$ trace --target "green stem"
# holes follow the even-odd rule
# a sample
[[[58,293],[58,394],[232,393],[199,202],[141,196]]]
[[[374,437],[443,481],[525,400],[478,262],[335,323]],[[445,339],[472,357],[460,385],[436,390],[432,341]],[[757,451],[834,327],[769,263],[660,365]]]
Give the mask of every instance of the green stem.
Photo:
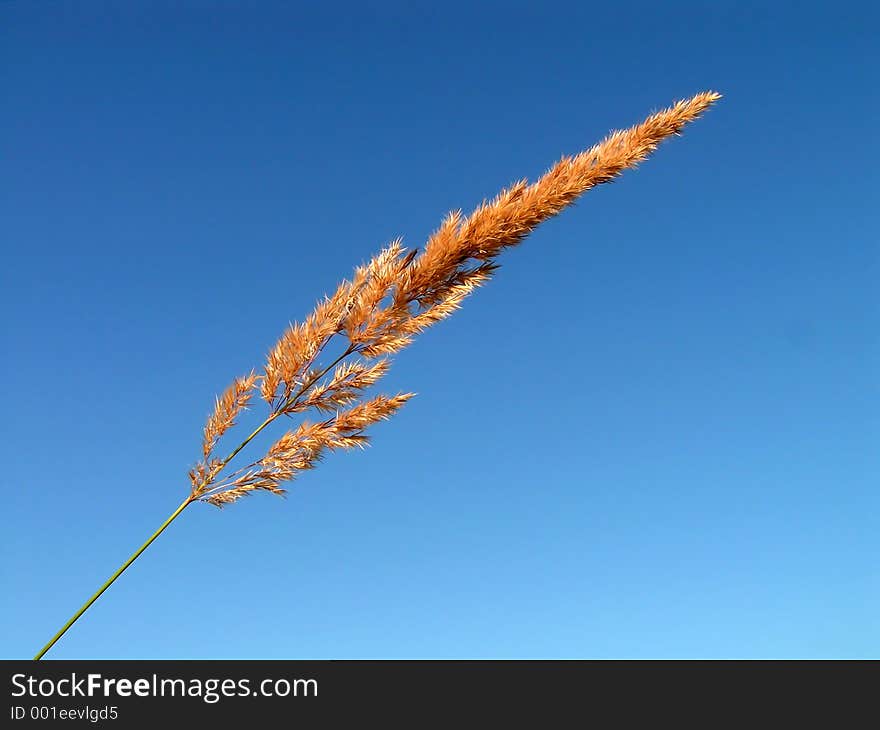
[[[82,615],[112,584],[149,546],[183,511],[192,501],[193,501],[189,496],[145,542],[88,600],[62,627],[33,659],[40,660],[49,650],[68,630]]]
[[[96,592],[64,625],[41,650],[33,659],[40,660],[49,650],[85,612],[115,581],[184,510],[189,504],[205,496],[211,490],[207,492],[191,494],[146,541]],[[356,351],[356,346],[351,345],[332,363],[302,386],[298,392],[291,395],[279,409],[273,412],[240,444],[220,463],[210,478],[213,478],[243,449],[263,430],[279,416],[285,408],[302,395],[321,377],[346,357]]]

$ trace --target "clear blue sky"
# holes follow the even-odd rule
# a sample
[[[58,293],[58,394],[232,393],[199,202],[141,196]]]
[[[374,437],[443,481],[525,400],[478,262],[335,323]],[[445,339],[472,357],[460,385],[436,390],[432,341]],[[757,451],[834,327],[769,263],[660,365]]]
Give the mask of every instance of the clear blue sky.
[[[386,387],[420,393],[396,419],[376,429],[368,452],[335,455],[294,485],[288,500],[257,496],[221,512],[203,504],[191,508],[82,619],[50,655],[59,658],[660,657],[880,657],[878,301],[876,26],[880,18],[873,4],[824,3],[566,4],[380,3],[315,11],[298,2],[52,2],[0,3],[3,366],[1,656],[29,658],[182,499],[212,398],[232,377],[258,365],[281,330],[359,263],[395,236],[419,246],[449,208],[463,208],[677,99],[711,87],[726,95],[714,110],[620,182],[595,191],[506,256],[496,279],[399,357]]]

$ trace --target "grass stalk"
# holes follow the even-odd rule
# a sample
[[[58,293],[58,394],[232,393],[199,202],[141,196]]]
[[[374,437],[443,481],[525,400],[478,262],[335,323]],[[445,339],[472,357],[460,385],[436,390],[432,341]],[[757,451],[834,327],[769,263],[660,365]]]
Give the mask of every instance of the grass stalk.
[[[35,655],[34,660],[40,660],[52,647],[73,625],[85,612],[159,536],[184,510],[194,500],[189,496],[162,524],[107,580],[61,628],[39,652]]]
[[[394,415],[414,394],[368,395],[368,391],[389,371],[392,356],[407,347],[417,335],[453,314],[472,291],[489,281],[499,266],[496,260],[505,250],[520,244],[539,224],[564,210],[591,188],[614,181],[623,172],[646,160],[664,140],[677,135],[721,97],[709,90],[680,101],[625,130],[613,132],[601,142],[573,156],[564,156],[536,181],[519,180],[463,217],[461,210],[450,212],[421,248],[407,251],[399,238],[359,268],[330,295],[321,299],[305,319],[289,327],[268,354],[263,370],[237,378],[219,397],[202,433],[202,456],[190,471],[191,493],[151,537],[108,579],[34,657],[39,661],[85,612],[192,502],[199,501],[221,508],[257,492],[285,495],[283,485],[316,466],[327,452],[365,447],[369,427]],[[291,418],[302,415],[304,419],[272,444],[264,456],[219,480],[218,476],[247,445],[282,415]],[[264,421],[224,458],[217,458],[215,449],[243,412],[260,397],[270,409]],[[332,359],[327,350],[341,338],[348,343],[339,356]]]

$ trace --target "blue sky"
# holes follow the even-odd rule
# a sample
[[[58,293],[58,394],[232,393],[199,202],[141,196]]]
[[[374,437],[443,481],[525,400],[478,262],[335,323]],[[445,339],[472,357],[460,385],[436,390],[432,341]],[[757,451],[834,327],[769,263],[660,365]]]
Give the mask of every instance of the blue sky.
[[[594,192],[504,256],[497,278],[397,359],[386,388],[419,393],[394,420],[375,429],[372,449],[333,456],[294,485],[287,500],[258,496],[222,511],[195,504],[102,598],[52,651],[55,658],[681,657],[880,657],[880,572],[878,568],[878,268],[875,8],[866,3],[590,4],[382,3],[314,10],[301,3],[7,1],[0,5],[2,285],[3,398],[0,656],[29,657],[181,501],[213,395],[261,361],[282,328],[379,247],[399,235],[418,246],[450,208],[470,208],[517,177],[538,175],[551,163],[681,97],[712,87],[726,95],[716,108],[639,169]]]

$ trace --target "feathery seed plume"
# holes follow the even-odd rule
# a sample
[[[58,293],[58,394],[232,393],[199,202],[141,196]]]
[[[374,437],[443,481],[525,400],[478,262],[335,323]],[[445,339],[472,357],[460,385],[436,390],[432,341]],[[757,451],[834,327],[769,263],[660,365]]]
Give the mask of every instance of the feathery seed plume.
[[[714,92],[704,92],[652,115],[636,126],[609,134],[602,142],[576,155],[563,157],[535,182],[520,180],[464,217],[459,210],[448,214],[420,251],[407,251],[399,238],[355,271],[350,280],[343,281],[332,296],[323,298],[303,322],[290,325],[269,353],[263,373],[239,379],[221,396],[204,432],[203,459],[191,470],[192,498],[222,507],[256,490],[284,494],[282,484],[315,465],[325,451],[365,446],[367,427],[394,414],[412,394],[390,397],[379,395],[365,401],[365,392],[383,378],[390,366],[389,357],[410,344],[416,335],[455,312],[470,293],[490,279],[498,267],[496,259],[504,249],[517,245],[540,223],[564,209],[590,188],[609,182],[648,157],[664,139],[677,134],[721,96]],[[277,418],[310,411],[337,414],[332,418],[314,423],[306,422],[280,438],[262,458],[220,480],[219,475],[233,456],[259,432]],[[247,405],[259,378],[260,393],[271,409],[265,421],[236,451],[223,460],[210,457],[217,443]],[[323,368],[318,361],[335,337],[342,342],[343,353]]]

